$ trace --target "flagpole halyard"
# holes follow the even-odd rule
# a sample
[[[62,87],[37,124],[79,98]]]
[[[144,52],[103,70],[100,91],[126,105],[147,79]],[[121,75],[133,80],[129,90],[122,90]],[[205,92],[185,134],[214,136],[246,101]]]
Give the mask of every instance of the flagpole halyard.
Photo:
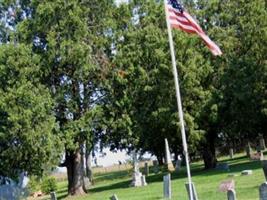
[[[180,122],[181,126],[181,132],[183,145],[184,153],[186,161],[187,174],[188,178],[189,188],[189,192],[190,200],[193,200],[193,196],[192,183],[190,168],[189,161],[188,150],[186,138],[185,130],[183,113],[181,99],[179,82],[177,69],[176,66],[176,61],[174,48],[172,32],[170,24],[168,18],[169,20],[168,8],[167,4],[167,0],[164,0],[165,10],[166,20],[168,32],[169,41],[171,56],[172,61],[173,73],[174,77],[176,94],[177,102],[178,109]]]

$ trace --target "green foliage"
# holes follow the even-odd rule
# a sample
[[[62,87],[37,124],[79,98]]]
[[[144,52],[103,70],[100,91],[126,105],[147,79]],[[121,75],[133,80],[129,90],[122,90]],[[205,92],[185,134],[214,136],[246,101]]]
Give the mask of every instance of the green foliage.
[[[41,189],[41,183],[40,178],[39,178],[35,176],[31,176],[29,182],[27,186],[27,188],[31,194],[32,193],[38,191]]]
[[[110,115],[111,129],[115,129],[109,135],[114,148],[120,148],[131,147],[128,149],[137,148],[151,152],[159,157],[164,157],[164,138],[168,138],[172,149],[177,153],[182,151],[180,131],[174,85],[165,20],[163,5],[159,2],[153,1],[140,1],[137,3],[132,3],[118,8],[116,19],[117,27],[114,31],[114,35],[116,47],[116,53],[112,61],[114,66],[111,81],[109,101],[110,105],[107,108],[111,110],[106,116]],[[174,31],[175,46],[177,47],[176,55],[181,83],[181,88],[186,124],[192,150],[196,150],[195,146],[197,145],[203,136],[203,131],[196,122],[203,108],[211,97],[209,85],[206,85],[213,71],[212,67],[197,48],[199,41],[196,37],[191,37],[178,31]],[[140,17],[133,22],[133,18],[137,18],[137,14]],[[123,26],[120,24],[124,22]]]
[[[47,166],[54,165],[59,161],[58,153],[60,152],[60,144],[58,139],[53,133],[56,129],[55,119],[51,110],[53,103],[48,91],[38,80],[39,57],[32,54],[29,48],[23,45],[16,46],[10,45],[3,45],[0,49],[0,93],[1,97],[0,104],[0,113],[1,117],[0,124],[0,174],[13,177],[18,175],[20,171],[25,170],[30,174],[41,175]]]
[[[49,193],[57,190],[57,186],[56,179],[53,177],[46,177],[42,180],[41,187],[41,191],[46,194],[50,194]]]

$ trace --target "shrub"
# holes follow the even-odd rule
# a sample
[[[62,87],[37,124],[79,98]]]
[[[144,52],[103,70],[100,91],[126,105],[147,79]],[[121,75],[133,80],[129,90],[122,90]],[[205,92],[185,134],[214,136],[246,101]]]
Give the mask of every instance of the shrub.
[[[36,192],[36,191],[40,190],[40,179],[39,181],[38,177],[34,176],[32,176],[31,175],[30,180],[27,186],[27,187],[30,193]]]
[[[53,177],[45,177],[42,182],[41,187],[42,192],[46,194],[51,193],[49,192],[55,191],[57,190],[56,179]]]

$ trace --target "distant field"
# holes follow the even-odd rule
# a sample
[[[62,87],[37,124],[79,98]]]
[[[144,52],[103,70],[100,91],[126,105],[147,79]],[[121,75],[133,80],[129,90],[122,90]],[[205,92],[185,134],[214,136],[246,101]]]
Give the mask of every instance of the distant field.
[[[191,166],[193,178],[198,194],[200,200],[226,200],[226,194],[218,191],[219,183],[225,180],[234,179],[236,187],[237,197],[240,200],[254,200],[259,199],[258,188],[265,180],[260,161],[250,161],[245,157],[241,155],[232,160],[228,160],[228,158],[222,158],[220,162],[227,162],[230,166],[230,172],[213,170],[204,171],[202,163],[193,163]],[[89,194],[81,197],[71,198],[66,199],[89,200],[109,200],[109,197],[113,194],[117,194],[119,200],[159,200],[163,199],[163,185],[162,180],[164,174],[161,173],[157,174],[150,174],[147,178],[148,186],[139,188],[133,188],[129,187],[131,180],[131,174],[129,169],[125,171],[113,172],[95,175],[95,186],[89,190]],[[188,199],[184,185],[187,180],[185,171],[185,167],[180,173],[172,173],[172,187],[173,199],[182,200],[186,200]],[[66,197],[66,190],[67,182],[59,182],[58,199],[62,199]],[[253,175],[247,176],[241,176],[240,172],[247,169],[253,170]],[[236,177],[229,178],[228,174],[233,173],[237,175]]]

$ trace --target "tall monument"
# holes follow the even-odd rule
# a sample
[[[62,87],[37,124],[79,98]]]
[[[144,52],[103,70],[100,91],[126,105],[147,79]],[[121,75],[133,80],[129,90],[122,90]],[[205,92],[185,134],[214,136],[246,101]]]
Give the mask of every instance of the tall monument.
[[[175,169],[172,162],[171,157],[170,151],[169,148],[168,141],[165,137],[165,164],[167,168],[167,169],[169,172],[173,172]]]

